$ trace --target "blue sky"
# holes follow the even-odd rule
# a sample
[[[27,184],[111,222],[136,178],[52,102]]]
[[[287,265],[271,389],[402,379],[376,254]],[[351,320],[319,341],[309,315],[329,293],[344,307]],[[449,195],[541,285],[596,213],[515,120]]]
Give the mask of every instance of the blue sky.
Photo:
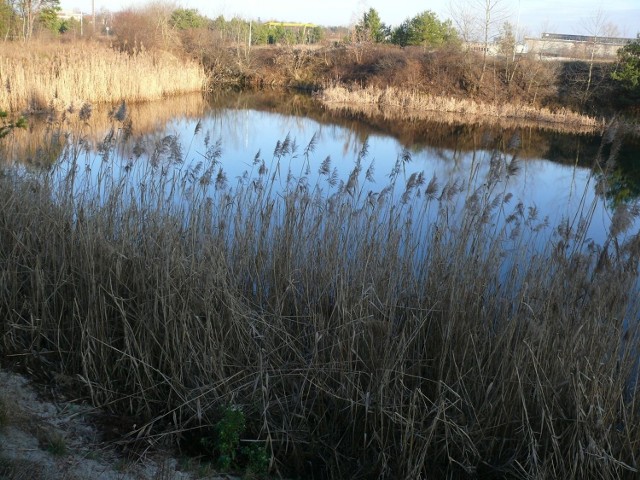
[[[432,10],[442,19],[451,18],[451,2],[470,4],[483,0],[319,0],[312,1],[306,0],[175,0],[177,7],[195,8],[211,18],[223,14],[227,19],[236,15],[250,19],[310,22],[322,25],[350,25],[367,9],[376,8],[385,23],[396,26],[405,19],[425,10]],[[621,36],[634,37],[640,30],[640,0],[524,0],[500,0],[501,4],[511,13],[511,21],[518,24],[528,35],[536,35],[542,31],[579,34],[585,33],[585,24],[591,22],[597,12],[603,12],[606,21],[616,26]],[[147,4],[147,0],[94,0],[96,12],[102,8],[112,11]],[[80,9],[85,12],[91,12],[92,0],[61,0],[62,9]]]

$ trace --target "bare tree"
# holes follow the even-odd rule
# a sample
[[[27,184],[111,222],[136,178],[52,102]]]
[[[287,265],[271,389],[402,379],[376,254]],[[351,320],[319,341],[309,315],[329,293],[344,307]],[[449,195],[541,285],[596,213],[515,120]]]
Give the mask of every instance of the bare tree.
[[[537,52],[538,56],[538,60],[542,60],[547,53],[547,49],[549,46],[548,38],[549,38],[546,34],[553,31],[557,28],[547,18],[541,25],[540,30],[540,39],[538,43]]]
[[[510,3],[506,0],[451,0],[449,8],[451,14],[455,25],[458,29],[461,36],[465,42],[477,42],[481,44],[482,56],[482,68],[478,82],[478,86],[482,84],[487,68],[489,49],[492,38],[497,34],[500,26],[507,20],[510,15]]]
[[[170,22],[171,16],[172,14],[178,7],[177,3],[172,1],[156,0],[145,5],[142,11],[142,13],[150,18],[155,26],[156,36],[160,39],[160,43],[166,48],[177,42],[177,35]]]
[[[504,68],[505,80],[507,84],[511,84],[518,68],[522,52],[519,45],[524,36],[524,32],[518,32],[518,27],[507,21],[501,26],[497,40],[498,52],[502,58]]]
[[[36,19],[41,11],[48,8],[59,8],[59,0],[16,0],[14,4],[15,9],[22,21],[22,33],[25,40],[29,39],[32,37]]]
[[[597,9],[586,21],[584,25],[584,31],[590,37],[589,41],[588,60],[589,64],[587,80],[582,101],[583,105],[588,100],[592,86],[594,65],[596,56],[603,37],[613,37],[619,35],[619,31],[615,25],[609,21],[606,14],[602,9]]]
[[[482,72],[479,82],[481,86],[487,67],[487,57],[489,49],[489,40],[496,32],[496,27],[503,23],[508,18],[508,12],[506,4],[504,0],[475,0],[477,10],[481,11],[481,27],[483,47],[483,59]]]
[[[477,29],[477,19],[476,15],[468,1],[455,0],[451,0],[449,4],[449,13],[460,36],[465,43],[470,43],[477,40],[479,36]]]
[[[143,6],[126,9],[115,14],[114,30],[121,48],[128,51],[137,51],[141,49],[158,48],[169,48],[180,42],[178,33],[171,23],[171,14],[177,8],[175,3],[156,1]]]

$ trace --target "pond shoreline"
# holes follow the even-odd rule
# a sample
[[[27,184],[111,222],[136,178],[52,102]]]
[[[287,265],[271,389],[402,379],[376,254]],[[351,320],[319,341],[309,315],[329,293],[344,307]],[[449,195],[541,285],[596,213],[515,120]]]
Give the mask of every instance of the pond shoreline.
[[[452,125],[485,125],[509,129],[524,128],[575,134],[602,134],[608,125],[614,123],[624,127],[626,132],[635,136],[640,136],[640,123],[634,119],[615,117],[592,117],[564,108],[555,110],[528,105],[504,103],[488,103],[467,99],[433,95],[390,87],[383,89],[373,87],[351,88],[344,85],[338,85],[322,89],[311,90],[307,88],[287,87],[274,87],[264,88],[246,87],[235,89],[245,93],[276,92],[292,92],[313,97],[321,107],[328,111],[363,116],[370,119],[381,118],[387,121],[421,121],[445,123]],[[74,101],[68,104],[50,102],[46,108],[25,111],[21,116],[12,112],[11,117],[36,118],[49,115],[56,116],[65,112],[72,113],[83,105]],[[169,101],[179,103],[181,98],[193,98],[198,92],[183,92],[157,99],[141,99],[123,100],[127,106],[154,104]],[[201,92],[202,98],[226,92],[225,87]],[[108,102],[85,102],[89,107],[104,107]],[[123,102],[111,102],[115,109]]]
[[[371,116],[383,115],[386,119],[411,120],[435,120],[456,123],[501,125],[501,123],[520,124],[525,127],[529,127],[573,133],[601,133],[608,123],[607,119],[588,116],[563,108],[555,111],[545,108],[519,104],[494,104],[475,101],[471,99],[458,99],[448,96],[436,96],[409,90],[405,90],[388,87],[383,89],[373,87],[349,89],[343,86],[335,86],[321,91],[316,95],[325,107],[334,110],[345,110]]]
[[[520,58],[521,69],[508,83],[496,73],[482,84],[464,81],[477,67],[474,57],[457,50],[400,49],[388,46],[369,46],[356,57],[350,46],[328,46],[311,50],[290,47],[256,48],[245,58],[237,58],[220,46],[197,61],[185,52],[146,51],[130,54],[100,43],[55,45],[32,42],[24,51],[6,47],[1,48],[3,69],[7,72],[2,79],[7,86],[0,94],[0,109],[13,113],[61,112],[73,106],[143,102],[175,96],[187,92],[217,93],[225,88],[256,89],[291,89],[302,92],[315,92],[327,108],[357,111],[367,115],[377,115],[379,110],[388,117],[422,119],[446,113],[460,114],[465,122],[499,124],[503,121],[523,121],[528,126],[580,132],[598,132],[613,118],[621,118],[638,129],[636,116],[624,117],[624,108],[616,105],[613,87],[596,92],[588,102],[578,102],[579,87],[570,85],[548,64],[541,64],[530,58]],[[600,80],[606,83],[608,72],[605,67]],[[531,77],[517,75],[532,69]],[[593,116],[581,112],[596,112]]]

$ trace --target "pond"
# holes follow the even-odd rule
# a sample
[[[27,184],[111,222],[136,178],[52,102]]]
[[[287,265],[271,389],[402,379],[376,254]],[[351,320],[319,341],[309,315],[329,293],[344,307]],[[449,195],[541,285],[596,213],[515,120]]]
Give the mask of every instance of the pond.
[[[563,133],[515,126],[503,127],[446,122],[402,122],[365,118],[350,114],[336,115],[325,110],[309,96],[295,93],[255,92],[244,93],[228,92],[204,99],[200,95],[175,98],[159,103],[120,107],[121,122],[114,120],[118,107],[111,111],[97,110],[82,118],[78,108],[60,116],[31,122],[27,132],[18,132],[2,145],[4,158],[32,164],[58,164],[63,175],[73,159],[80,173],[75,180],[83,185],[97,181],[107,144],[117,137],[120,142],[115,160],[108,166],[111,174],[118,176],[123,170],[146,171],[150,164],[159,165],[165,174],[203,169],[209,155],[216,154],[216,177],[232,185],[238,180],[256,175],[261,168],[277,169],[279,188],[284,188],[286,178],[302,179],[308,188],[329,192],[332,188],[321,176],[324,169],[327,182],[347,182],[359,159],[363,177],[358,186],[360,195],[378,194],[394,180],[394,193],[398,201],[411,177],[425,183],[435,180],[440,188],[448,184],[463,185],[467,192],[463,199],[494,177],[500,180],[493,193],[509,194],[511,206],[520,204],[553,228],[561,222],[577,223],[584,214],[590,217],[584,239],[601,245],[606,239],[614,212],[620,205],[632,205],[640,192],[640,144],[637,138]],[[285,143],[286,149],[277,151]]]
[[[540,429],[563,438],[583,438],[592,431],[605,432],[588,471],[601,471],[601,458],[615,458],[616,465],[632,465],[637,455],[626,447],[637,439],[640,326],[637,140],[613,135],[570,135],[509,125],[499,127],[443,122],[402,122],[330,113],[307,96],[261,92],[175,98],[157,105],[117,106],[110,112],[77,108],[10,135],[1,144],[6,161],[25,162],[0,174],[0,263],[5,352],[28,361],[24,353],[41,352],[89,387],[92,403],[143,421],[142,434],[165,441],[176,432],[198,445],[216,435],[222,407],[247,413],[247,438],[266,443],[276,462],[305,464],[305,473],[331,476],[342,470],[322,467],[340,445],[345,462],[373,465],[361,477],[381,476],[377,461],[420,465],[402,478],[428,470],[414,459],[437,458],[436,473],[458,463],[464,472],[513,472],[514,476],[528,476],[532,455],[555,463],[581,449],[557,450]],[[418,441],[403,461],[407,437]],[[487,431],[500,435],[487,443]]]

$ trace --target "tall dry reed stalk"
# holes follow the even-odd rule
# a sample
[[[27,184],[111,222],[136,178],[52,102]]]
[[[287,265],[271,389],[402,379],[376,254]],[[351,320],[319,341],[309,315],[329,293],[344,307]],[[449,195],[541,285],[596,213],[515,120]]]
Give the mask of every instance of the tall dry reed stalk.
[[[258,155],[247,174],[232,184],[220,164],[221,144],[211,141],[201,163],[189,166],[175,137],[166,137],[139,159],[120,156],[119,137],[127,130],[114,125],[89,176],[73,140],[64,149],[65,162],[44,174],[20,174],[6,169],[0,178],[0,321],[3,357],[20,359],[36,369],[39,361],[79,378],[94,404],[141,419],[131,437],[152,443],[168,438],[183,442],[210,435],[223,407],[233,404],[247,415],[246,439],[263,441],[280,473],[318,478],[634,478],[640,454],[640,398],[637,393],[640,233],[629,231],[639,208],[623,204],[616,213],[605,245],[592,245],[583,238],[594,211],[590,207],[557,226],[549,226],[534,210],[515,202],[504,188],[507,177],[517,174],[517,163],[498,152],[482,160],[489,165],[487,176],[467,184],[401,175],[410,154],[401,154],[386,186],[373,193],[366,143],[349,177],[338,179],[329,157],[319,166],[317,182],[309,183],[308,163],[290,162],[295,155],[304,160],[314,154],[314,140],[302,151],[289,137],[278,143],[270,159]],[[616,149],[597,161],[614,162]]]
[[[203,67],[195,62],[177,58],[168,52],[150,51],[130,55],[99,44],[86,43],[66,45],[29,43],[18,48],[12,43],[3,43],[0,47],[0,107],[15,112],[27,109],[40,111],[52,106],[61,110],[73,103],[79,105],[85,102],[96,103],[115,103],[123,100],[134,101],[155,100],[178,94],[200,91],[205,87],[206,77]]]
[[[594,132],[602,129],[604,124],[596,118],[574,112],[564,108],[555,112],[547,108],[521,104],[489,104],[473,100],[439,96],[391,87],[381,88],[370,86],[362,88],[351,88],[343,86],[332,86],[322,90],[319,96],[322,102],[330,108],[344,109],[360,111],[374,107],[388,116],[417,119],[430,118],[432,112],[454,113],[465,116],[465,122],[469,119],[483,119],[491,123],[496,122],[500,119],[519,119],[565,130],[569,129],[587,132]]]

